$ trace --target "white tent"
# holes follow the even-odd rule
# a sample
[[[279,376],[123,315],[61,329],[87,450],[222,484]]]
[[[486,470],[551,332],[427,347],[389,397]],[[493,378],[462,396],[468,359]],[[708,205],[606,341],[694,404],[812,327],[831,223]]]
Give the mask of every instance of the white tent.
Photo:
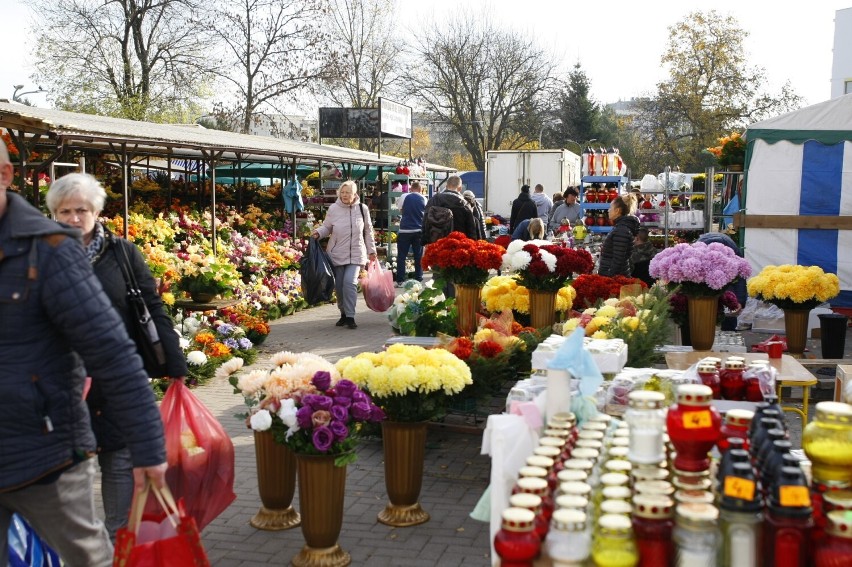
[[[746,214],[743,220],[745,254],[756,273],[766,265],[795,264],[820,266],[827,272],[836,273],[840,279],[841,295],[830,303],[836,307],[852,307],[852,93],[751,125],[744,134],[747,140],[745,187],[742,201]]]

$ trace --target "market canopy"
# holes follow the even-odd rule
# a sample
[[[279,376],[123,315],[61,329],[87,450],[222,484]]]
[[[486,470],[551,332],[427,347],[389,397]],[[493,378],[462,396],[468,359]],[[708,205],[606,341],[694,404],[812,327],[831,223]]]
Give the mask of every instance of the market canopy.
[[[841,295],[831,302],[832,306],[852,307],[852,94],[839,97],[751,125],[747,129],[745,135],[747,141],[745,187],[742,197],[745,254],[756,271],[767,265],[795,264],[820,266],[827,272],[836,273],[840,279]]]
[[[304,163],[321,161],[395,167],[400,157],[379,157],[374,153],[335,146],[207,129],[199,125],[161,124],[35,107],[9,102],[3,98],[0,102],[0,127],[25,132],[28,136],[39,135],[46,136],[45,145],[53,144],[112,153],[125,149],[135,155],[182,157],[193,159],[210,159],[212,153],[217,161],[232,161],[247,160],[273,162],[283,159]]]

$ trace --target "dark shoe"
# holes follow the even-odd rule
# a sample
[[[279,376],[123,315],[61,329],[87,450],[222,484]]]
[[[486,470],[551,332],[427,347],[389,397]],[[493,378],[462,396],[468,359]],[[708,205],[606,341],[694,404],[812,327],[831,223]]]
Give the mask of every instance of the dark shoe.
[[[354,318],[349,317],[351,318],[346,318],[346,326],[350,329],[356,329],[357,325],[354,319]]]
[[[336,326],[340,327],[346,325],[347,321],[347,316],[346,318],[343,314],[340,319],[336,322]]]

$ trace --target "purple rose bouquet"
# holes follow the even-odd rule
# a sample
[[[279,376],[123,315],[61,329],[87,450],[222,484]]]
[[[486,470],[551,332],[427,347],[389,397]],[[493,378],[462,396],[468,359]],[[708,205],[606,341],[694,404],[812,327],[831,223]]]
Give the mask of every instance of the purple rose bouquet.
[[[720,243],[705,244],[701,241],[691,244],[679,244],[661,251],[650,261],[649,272],[651,276],[664,282],[673,290],[679,287],[681,292],[689,296],[700,296],[721,295],[724,288],[741,277],[745,278],[751,276],[751,267],[745,259],[738,256],[728,247]]]

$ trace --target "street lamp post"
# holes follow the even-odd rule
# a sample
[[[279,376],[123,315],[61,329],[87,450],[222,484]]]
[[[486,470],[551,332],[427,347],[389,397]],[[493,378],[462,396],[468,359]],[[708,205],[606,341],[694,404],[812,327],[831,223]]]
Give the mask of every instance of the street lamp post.
[[[541,128],[538,139],[538,148],[542,150],[542,145],[543,133],[547,128],[556,126],[562,124],[562,119],[555,119],[544,123]]]
[[[47,92],[39,86],[37,90],[28,91],[20,93],[18,92],[25,87],[22,83],[21,85],[14,85],[14,91],[12,96],[12,100],[19,103],[26,104],[22,97],[29,94],[37,94]]]

